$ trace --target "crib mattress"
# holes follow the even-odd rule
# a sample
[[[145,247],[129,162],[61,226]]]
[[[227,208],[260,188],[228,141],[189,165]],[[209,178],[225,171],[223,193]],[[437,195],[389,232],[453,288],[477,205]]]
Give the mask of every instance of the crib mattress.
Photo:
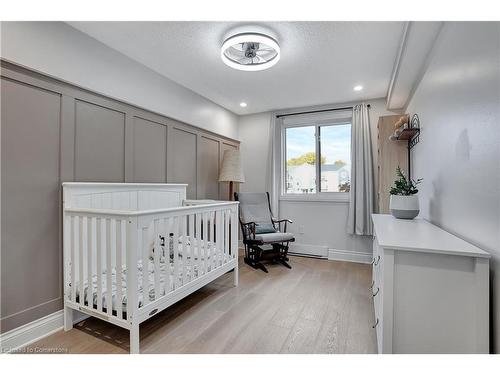
[[[149,299],[148,303],[155,300],[155,279],[154,260],[149,257],[147,274],[144,278],[142,260],[139,260],[137,266],[137,272],[139,284],[138,301],[138,307],[144,306],[143,295],[144,286],[148,291],[147,296]],[[172,260],[168,261],[161,259],[159,273],[159,295],[163,296],[174,289],[174,266]],[[197,260],[188,258],[186,262],[186,281],[198,277],[198,268],[196,264]],[[112,268],[112,280],[111,284],[112,288],[112,307],[113,313],[117,311],[118,296],[117,295],[117,276],[116,269]],[[127,289],[126,276],[127,270],[124,268],[121,273],[122,294],[121,299],[122,311],[127,312]],[[107,273],[105,269],[102,273],[102,306],[105,311],[108,307],[107,278]],[[182,286],[185,278],[183,274],[184,266],[182,253],[178,253],[178,278],[177,287]],[[92,282],[92,306],[97,307],[97,290],[98,280],[97,275],[93,275]],[[207,258],[207,273],[215,266],[215,260],[209,256]],[[84,299],[85,305],[88,305],[88,284],[86,280],[84,283]],[[80,289],[78,283],[76,286],[76,298],[79,303],[80,300]],[[205,262],[204,256],[202,256],[199,262]],[[217,262],[222,266],[222,258]]]

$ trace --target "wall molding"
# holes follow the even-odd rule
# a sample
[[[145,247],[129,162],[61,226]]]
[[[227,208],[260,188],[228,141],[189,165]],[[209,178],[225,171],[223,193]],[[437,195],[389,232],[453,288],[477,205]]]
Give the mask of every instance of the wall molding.
[[[372,262],[372,254],[363,252],[354,251],[346,250],[332,249],[328,249],[328,260],[344,261],[351,262],[369,264]]]
[[[407,44],[411,25],[411,22],[407,21],[404,24],[403,30],[399,46],[398,51],[394,64],[392,72],[391,77],[387,91],[386,100],[387,106],[388,108],[391,101],[394,88],[396,84],[399,73],[401,62],[406,51]]]
[[[64,325],[64,318],[63,309],[55,312],[0,335],[0,353],[9,353],[23,347],[31,344],[43,338],[53,334],[63,329]],[[88,316],[79,312],[74,312],[74,324],[76,324],[87,318]]]
[[[387,91],[386,100],[386,109],[392,111],[405,110],[411,100],[425,73],[436,48],[436,43],[442,30],[444,23],[435,21],[419,23],[413,21],[405,22],[394,64],[390,81]],[[415,65],[416,69],[408,68]]]
[[[408,95],[408,97],[405,103],[403,108],[406,110],[416,91],[422,80],[435,53],[445,22],[440,22],[438,30],[427,53],[420,69]]]
[[[314,256],[316,257],[327,258],[328,254],[328,247],[326,246],[315,245],[311,245],[296,243],[290,243],[290,247],[289,251],[291,254],[308,255]]]
[[[164,113],[156,111],[128,101],[96,91],[37,70],[27,66],[22,65],[17,62],[0,56],[0,61],[1,75],[13,80],[17,81],[53,92],[57,94],[66,95],[73,98],[79,98],[84,101],[90,101],[92,104],[97,98],[100,102],[109,103],[113,103],[125,112],[130,108],[134,109],[134,114],[141,118],[141,114],[145,115],[147,120],[153,115],[160,119],[165,119],[169,122],[176,122],[193,130],[227,141],[238,144],[241,142],[237,139],[226,135],[220,134],[215,131],[198,126]],[[25,79],[29,77],[28,81]]]

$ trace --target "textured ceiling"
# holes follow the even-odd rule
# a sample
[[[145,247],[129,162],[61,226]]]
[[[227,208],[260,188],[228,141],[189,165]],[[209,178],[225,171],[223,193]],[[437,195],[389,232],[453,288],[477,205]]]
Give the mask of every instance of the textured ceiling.
[[[69,22],[72,26],[165,76],[222,106],[238,114],[246,114],[278,109],[344,102],[382,97],[386,95],[403,28],[403,22],[267,22],[263,23],[219,22]],[[267,70],[255,72],[237,71],[226,66],[220,59],[220,47],[225,38],[233,32],[252,31],[266,32],[277,39],[281,48],[281,60],[273,67]],[[362,84],[365,90],[354,93],[353,86]],[[248,107],[242,108],[238,105],[242,101],[248,102]]]

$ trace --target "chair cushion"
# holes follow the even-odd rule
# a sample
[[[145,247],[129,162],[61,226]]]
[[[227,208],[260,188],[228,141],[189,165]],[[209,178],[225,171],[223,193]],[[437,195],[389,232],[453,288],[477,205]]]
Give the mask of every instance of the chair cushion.
[[[257,234],[273,233],[277,231],[276,230],[272,224],[264,223],[256,223],[255,232]]]
[[[272,226],[271,216],[268,199],[268,195],[265,193],[238,193],[238,199],[240,203],[239,208],[239,213],[241,221],[245,223],[252,222],[260,224],[268,224]]]
[[[255,234],[255,239],[264,243],[271,243],[289,241],[294,239],[294,235],[291,233],[283,232],[285,233],[279,232],[276,232],[272,233]]]

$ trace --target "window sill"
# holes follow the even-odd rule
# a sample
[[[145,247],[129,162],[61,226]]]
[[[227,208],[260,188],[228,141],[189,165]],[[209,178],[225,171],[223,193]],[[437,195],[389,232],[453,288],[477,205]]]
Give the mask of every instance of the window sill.
[[[315,194],[291,194],[281,195],[279,198],[280,201],[307,202],[334,202],[349,203],[349,193],[317,193]]]

